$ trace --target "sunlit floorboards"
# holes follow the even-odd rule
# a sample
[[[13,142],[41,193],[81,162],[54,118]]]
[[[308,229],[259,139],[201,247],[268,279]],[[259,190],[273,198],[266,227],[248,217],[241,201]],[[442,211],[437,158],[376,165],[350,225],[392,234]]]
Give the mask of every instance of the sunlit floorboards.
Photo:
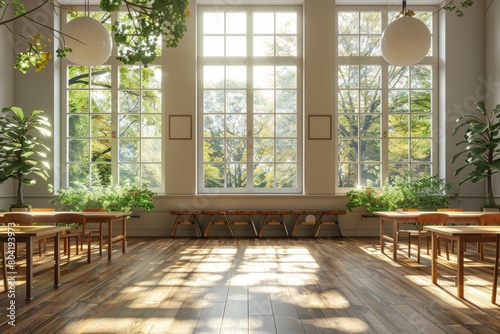
[[[310,238],[290,239],[282,238],[186,239],[128,237],[128,253],[121,254],[116,246],[112,261],[108,263],[105,251],[100,258],[94,250],[92,264],[86,264],[84,251],[62,267],[62,285],[55,290],[52,286],[52,271],[35,276],[34,294],[35,300],[24,302],[25,288],[24,276],[17,277],[16,300],[16,327],[7,326],[6,307],[10,301],[6,293],[0,293],[0,333],[206,333],[447,333],[500,333],[500,306],[490,303],[493,272],[491,267],[466,268],[465,300],[455,298],[454,271],[440,266],[439,286],[431,283],[429,258],[424,249],[422,264],[405,257],[405,251],[400,251],[400,262],[380,253],[379,238]],[[487,262],[492,264],[492,245],[487,245]],[[477,254],[471,252],[466,255],[470,260],[478,260]],[[42,259],[36,258],[39,263],[51,257],[50,249]]]

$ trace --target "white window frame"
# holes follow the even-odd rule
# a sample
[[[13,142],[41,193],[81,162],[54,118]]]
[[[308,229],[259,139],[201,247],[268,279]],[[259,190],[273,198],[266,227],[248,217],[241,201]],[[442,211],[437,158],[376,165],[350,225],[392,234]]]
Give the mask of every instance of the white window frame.
[[[121,62],[116,59],[117,53],[116,46],[113,42],[113,48],[111,56],[102,66],[111,66],[111,79],[112,85],[111,90],[111,111],[112,125],[111,148],[114,159],[110,162],[111,167],[112,185],[119,185],[119,164],[118,157],[119,155],[118,138],[116,134],[118,133],[118,98],[120,90],[119,85],[119,77],[118,68],[121,66],[130,66]],[[67,81],[68,83],[67,70],[68,67],[74,64],[66,58],[62,58],[60,64],[60,78],[61,82],[60,86],[61,94],[61,142],[61,153],[60,186],[65,189],[69,184],[68,165],[69,167],[67,141],[68,137],[67,110]],[[165,134],[162,132],[160,140],[162,144],[161,151],[161,179],[158,187],[148,186],[149,189],[157,193],[165,193],[165,163],[164,159],[165,153]],[[158,55],[155,61],[150,64],[150,66],[162,66],[162,56],[165,52],[166,47],[162,44],[161,54]],[[61,26],[64,26],[70,7],[61,7]],[[165,117],[164,106],[162,106],[161,116],[162,130],[165,123]],[[103,11],[97,6],[89,6],[90,12],[98,12]],[[117,20],[119,12],[111,13],[111,21],[113,22]],[[164,97],[165,80],[162,80],[160,91]],[[76,10],[83,12],[85,7],[76,7]],[[129,65],[142,67],[142,64]],[[140,184],[136,185],[140,187],[144,185]],[[164,99],[162,96],[162,103]]]
[[[377,65],[382,67],[381,104],[381,137],[382,141],[381,148],[381,187],[387,179],[389,169],[388,156],[388,150],[389,150],[387,137],[388,129],[388,103],[387,99],[388,93],[388,70],[389,64],[384,60],[382,56],[372,56],[344,57],[338,56],[338,13],[342,11],[350,11],[354,12],[365,11],[378,11],[382,13],[382,32],[388,23],[388,12],[396,12],[401,9],[396,6],[335,6],[335,38],[334,43],[335,51],[334,60],[336,64],[334,76],[335,80],[335,124],[338,124],[337,95],[339,90],[338,85],[338,66],[347,65]],[[435,13],[432,17],[432,35],[431,43],[432,55],[425,57],[418,65],[428,65],[432,67],[432,79],[433,81],[431,97],[432,119],[432,131],[431,173],[436,174],[439,169],[439,120],[439,80],[439,71],[438,67],[439,57],[438,53],[439,31],[437,10],[438,8],[434,6],[412,6],[409,8],[416,12],[421,11],[429,11]],[[339,176],[337,171],[335,182],[335,190],[337,194],[343,194],[357,187],[339,187]],[[338,168],[338,149],[335,149],[335,163]],[[338,138],[338,126],[334,126],[334,138]]]
[[[302,6],[207,6],[199,5],[197,9],[197,60],[197,169],[197,193],[262,194],[284,194],[288,193],[299,194],[303,193],[303,89],[303,10]],[[251,142],[252,138],[252,114],[253,106],[252,102],[253,94],[251,85],[247,85],[247,138],[249,142],[247,146],[247,186],[243,188],[210,188],[204,186],[203,127],[203,69],[205,65],[247,65],[247,78],[251,79],[252,65],[292,65],[297,67],[297,159],[296,163],[297,169],[297,188],[259,188],[253,186],[253,154]],[[297,57],[291,57],[203,57],[203,13],[221,11],[235,12],[242,11],[246,12],[261,11],[282,11],[297,11]],[[248,15],[247,28],[247,37],[252,35],[252,26],[251,15]],[[247,54],[252,55],[252,40],[250,36],[247,40]]]

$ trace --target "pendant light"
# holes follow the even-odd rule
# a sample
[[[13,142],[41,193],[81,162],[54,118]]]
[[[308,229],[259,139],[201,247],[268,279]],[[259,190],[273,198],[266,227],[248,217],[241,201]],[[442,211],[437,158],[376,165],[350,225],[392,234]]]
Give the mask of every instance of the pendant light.
[[[406,0],[403,0],[402,7],[401,16],[389,24],[383,32],[381,39],[381,49],[383,57],[389,64],[403,66],[413,65],[421,61],[427,54],[430,47],[431,39],[430,32],[426,24],[420,20],[413,17],[414,11],[406,9]]]
[[[101,22],[90,17],[89,0],[85,0],[85,16],[76,18],[68,22],[62,29],[66,46],[73,50],[67,54],[66,58],[77,65],[92,66],[101,65],[107,61],[111,54],[112,46],[112,42],[111,35]]]

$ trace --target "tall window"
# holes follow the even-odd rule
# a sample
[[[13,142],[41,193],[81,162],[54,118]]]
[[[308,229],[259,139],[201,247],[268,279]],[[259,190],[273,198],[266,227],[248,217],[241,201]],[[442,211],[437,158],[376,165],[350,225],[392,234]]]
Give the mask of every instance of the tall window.
[[[302,80],[301,7],[240,7],[216,8],[199,6],[199,17],[199,105],[199,182],[198,187],[200,192],[234,192],[259,193],[300,192],[302,185],[301,151]]]
[[[427,57],[415,66],[393,66],[386,63],[381,55],[380,40],[382,32],[388,22],[394,20],[397,13],[385,10],[363,10],[339,7],[337,11],[337,104],[338,172],[337,187],[340,191],[367,185],[379,187],[388,179],[395,176],[410,175],[416,177],[424,172],[435,173],[437,158],[437,121],[436,92],[437,58],[435,54],[436,36],[434,29],[437,18],[433,16],[431,10],[424,11],[414,8],[417,17],[427,24],[432,34],[432,45]]]
[[[161,135],[162,125],[162,69],[158,64],[146,67],[119,64],[112,55],[106,64],[99,66],[76,66],[65,60],[63,67],[63,82],[65,114],[64,122],[66,126],[65,147],[65,173],[67,186],[82,184],[87,186],[131,183],[141,186],[145,185],[155,190],[163,190],[162,161],[163,156]],[[92,16],[97,19],[104,17],[101,12],[92,12]],[[114,14],[111,19],[126,20],[125,16]]]

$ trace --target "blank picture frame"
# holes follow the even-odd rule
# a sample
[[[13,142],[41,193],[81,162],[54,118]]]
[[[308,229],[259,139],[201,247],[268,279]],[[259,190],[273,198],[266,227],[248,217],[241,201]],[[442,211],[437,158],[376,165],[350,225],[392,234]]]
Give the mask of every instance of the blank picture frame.
[[[169,139],[174,140],[192,140],[192,115],[169,115]]]
[[[308,115],[308,140],[332,140],[332,132],[331,115]]]

